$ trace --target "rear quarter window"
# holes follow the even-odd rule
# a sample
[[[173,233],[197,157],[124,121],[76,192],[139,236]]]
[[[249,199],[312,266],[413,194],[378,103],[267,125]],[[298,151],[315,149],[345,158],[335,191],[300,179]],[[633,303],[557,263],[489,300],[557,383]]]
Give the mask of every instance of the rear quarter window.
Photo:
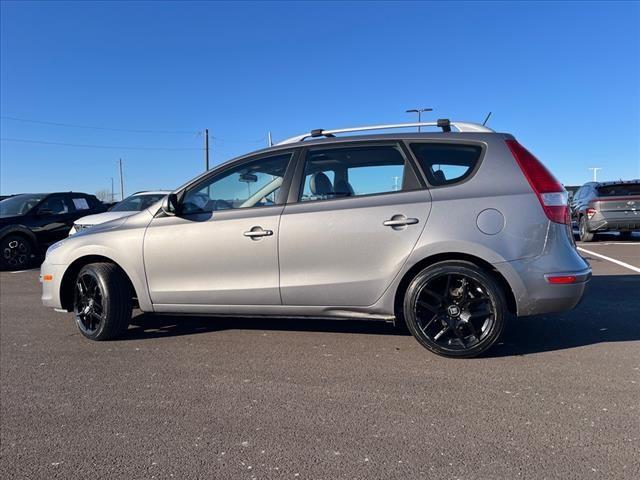
[[[86,198],[82,197],[73,197],[72,200],[76,211],[77,210],[86,210],[90,209],[90,207]]]
[[[410,146],[431,186],[446,186],[461,183],[476,170],[483,148],[477,145],[438,143],[412,143]]]

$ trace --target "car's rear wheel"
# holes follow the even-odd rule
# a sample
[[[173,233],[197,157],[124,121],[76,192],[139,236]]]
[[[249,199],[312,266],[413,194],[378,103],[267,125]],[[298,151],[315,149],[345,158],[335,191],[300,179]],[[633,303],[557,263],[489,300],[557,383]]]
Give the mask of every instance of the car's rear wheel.
[[[132,298],[128,280],[120,268],[114,264],[106,263],[94,263],[84,266],[78,273],[74,287],[74,312],[77,326],[83,335],[92,340],[109,340],[121,336],[127,329],[131,318],[132,308]]]
[[[11,269],[16,270],[27,268],[30,264],[33,248],[32,242],[27,238],[21,235],[12,235],[10,234],[3,238],[0,244],[1,253],[0,264],[3,270],[7,270]]]
[[[586,242],[590,242],[594,240],[595,234],[591,232],[589,232],[587,220],[585,216],[581,216],[579,224],[579,236],[581,241]]]
[[[496,343],[504,328],[508,312],[505,294],[501,286],[491,275],[472,263],[460,261],[445,261],[430,266],[421,271],[412,281],[405,294],[404,305],[404,315],[407,326],[416,339],[425,347],[436,354],[448,357],[474,357],[484,352]]]

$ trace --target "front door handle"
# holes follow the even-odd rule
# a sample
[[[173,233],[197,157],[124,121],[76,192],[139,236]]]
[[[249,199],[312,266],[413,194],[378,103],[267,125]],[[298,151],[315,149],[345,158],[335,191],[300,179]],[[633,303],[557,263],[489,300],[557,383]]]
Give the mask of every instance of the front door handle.
[[[274,235],[272,230],[263,230],[261,226],[260,228],[258,225],[258,227],[254,227],[249,231],[243,232],[244,237],[257,238]]]
[[[396,227],[403,227],[409,225],[418,224],[419,220],[415,218],[408,218],[403,215],[394,215],[392,218],[383,222],[383,226]]]

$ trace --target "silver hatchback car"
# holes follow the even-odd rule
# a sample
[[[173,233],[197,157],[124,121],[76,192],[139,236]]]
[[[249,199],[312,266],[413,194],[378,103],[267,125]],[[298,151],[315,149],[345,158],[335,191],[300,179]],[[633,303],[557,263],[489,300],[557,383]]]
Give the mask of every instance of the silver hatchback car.
[[[51,246],[41,269],[44,305],[74,313],[81,334],[93,340],[108,340],[125,333],[134,307],[157,313],[313,318],[326,317],[404,322],[416,339],[431,352],[450,357],[472,357],[485,351],[497,341],[509,317],[568,311],[579,303],[592,271],[576,250],[571,231],[566,191],[544,166],[509,134],[497,133],[479,124],[443,121],[314,131],[220,165],[176,190],[159,203],[135,215],[104,223]],[[442,132],[339,136],[335,134],[420,126],[434,126]]]

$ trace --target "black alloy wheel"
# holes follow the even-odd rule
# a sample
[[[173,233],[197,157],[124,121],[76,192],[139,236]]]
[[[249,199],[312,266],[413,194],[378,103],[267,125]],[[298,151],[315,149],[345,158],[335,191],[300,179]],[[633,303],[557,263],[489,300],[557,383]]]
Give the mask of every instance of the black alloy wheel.
[[[92,340],[108,340],[116,338],[124,334],[128,327],[132,312],[132,292],[129,281],[126,275],[117,265],[110,263],[94,263],[86,265],[79,271],[73,286],[73,307],[77,326],[83,335]]]
[[[3,269],[18,269],[27,268],[29,265],[33,248],[31,242],[25,237],[18,235],[9,235],[1,241],[1,262]]]
[[[90,271],[84,271],[76,280],[74,295],[74,311],[78,327],[85,336],[91,337],[103,326],[105,315],[103,303],[103,294],[97,278]]]
[[[407,291],[404,308],[406,322],[409,329],[419,342],[428,349],[440,355],[454,357],[470,357],[478,355],[492,346],[498,339],[503,329],[507,313],[505,297],[501,287],[491,275],[471,263],[465,262],[443,262],[431,266],[422,271],[412,282]]]

